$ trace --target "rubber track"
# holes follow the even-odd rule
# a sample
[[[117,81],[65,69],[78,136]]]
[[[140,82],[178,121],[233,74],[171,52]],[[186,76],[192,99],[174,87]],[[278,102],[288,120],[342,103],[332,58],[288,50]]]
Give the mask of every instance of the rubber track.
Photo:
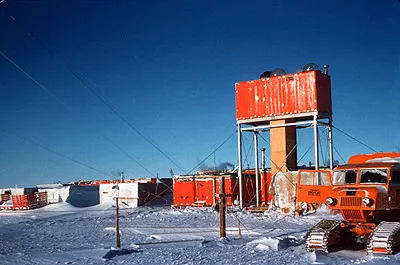
[[[334,233],[336,228],[339,228],[341,221],[339,220],[322,220],[308,231],[306,235],[306,250],[309,251],[320,250],[325,252],[329,252],[330,248],[329,250],[330,245],[328,243],[328,238],[331,233]]]
[[[373,233],[370,235],[367,247],[368,254],[393,254],[398,249],[396,249],[400,242],[394,242],[395,238],[400,229],[400,222],[390,222],[382,221],[375,229]]]

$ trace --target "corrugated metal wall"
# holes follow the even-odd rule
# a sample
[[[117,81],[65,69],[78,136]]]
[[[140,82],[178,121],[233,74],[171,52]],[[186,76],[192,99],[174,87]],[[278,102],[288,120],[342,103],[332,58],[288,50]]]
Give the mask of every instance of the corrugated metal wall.
[[[312,112],[317,111],[331,113],[332,109],[331,102],[331,94],[330,77],[318,71],[308,71],[296,74],[292,74],[236,83],[236,114],[237,120],[251,119],[292,114]]]

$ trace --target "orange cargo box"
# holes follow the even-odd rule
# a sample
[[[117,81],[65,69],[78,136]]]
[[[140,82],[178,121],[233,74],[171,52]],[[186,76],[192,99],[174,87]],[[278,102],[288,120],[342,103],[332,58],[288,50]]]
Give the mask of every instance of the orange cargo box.
[[[283,76],[277,76],[255,80],[236,83],[236,116],[237,120],[249,120],[253,119],[298,114],[312,112],[332,113],[331,98],[331,84],[330,77],[317,70],[294,74],[290,74]]]

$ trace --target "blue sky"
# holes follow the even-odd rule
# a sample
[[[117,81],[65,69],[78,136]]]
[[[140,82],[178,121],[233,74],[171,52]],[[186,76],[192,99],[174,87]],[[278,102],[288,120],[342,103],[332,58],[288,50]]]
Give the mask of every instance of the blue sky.
[[[22,139],[26,138],[110,175],[122,170],[130,178],[151,176],[136,161],[149,171],[162,177],[168,177],[170,167],[178,174],[190,170],[231,135],[236,130],[234,82],[255,79],[264,71],[280,67],[290,74],[307,63],[329,64],[332,83],[334,125],[375,149],[381,151],[400,151],[399,123],[400,53],[400,3],[396,1],[126,1],[31,1],[5,0],[0,5],[0,51],[43,86],[38,86],[4,57],[0,56],[0,125],[0,186],[27,186],[43,183],[108,177]],[[237,141],[235,135],[204,163],[210,166],[225,162],[237,164]],[[353,154],[371,151],[339,132],[334,130],[334,146],[345,160]],[[146,140],[123,121],[81,83],[67,68],[71,69],[84,82],[105,100],[137,130],[150,141]],[[305,153],[310,143],[304,140],[310,132],[299,132],[299,158]],[[310,152],[300,164],[313,159]],[[149,141],[165,153],[174,163],[157,150]],[[245,139],[245,149],[251,144]],[[120,150],[115,145],[123,149],[129,156]],[[259,145],[268,145],[264,140]],[[46,46],[55,57],[48,53]]]

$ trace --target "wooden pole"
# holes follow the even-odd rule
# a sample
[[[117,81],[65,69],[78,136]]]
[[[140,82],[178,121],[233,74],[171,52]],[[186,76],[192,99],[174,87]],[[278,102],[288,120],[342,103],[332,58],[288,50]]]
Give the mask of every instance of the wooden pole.
[[[120,238],[119,221],[119,204],[118,199],[119,199],[117,195],[116,200],[116,246],[118,249],[121,248]]]
[[[220,175],[219,178],[219,193],[220,191],[219,198],[219,203],[220,223],[220,238],[222,238],[226,237],[226,219],[225,212],[226,208],[225,204],[226,200],[225,196],[224,179],[222,175]]]
[[[240,221],[238,218],[238,239],[242,239],[242,235],[240,225]]]

